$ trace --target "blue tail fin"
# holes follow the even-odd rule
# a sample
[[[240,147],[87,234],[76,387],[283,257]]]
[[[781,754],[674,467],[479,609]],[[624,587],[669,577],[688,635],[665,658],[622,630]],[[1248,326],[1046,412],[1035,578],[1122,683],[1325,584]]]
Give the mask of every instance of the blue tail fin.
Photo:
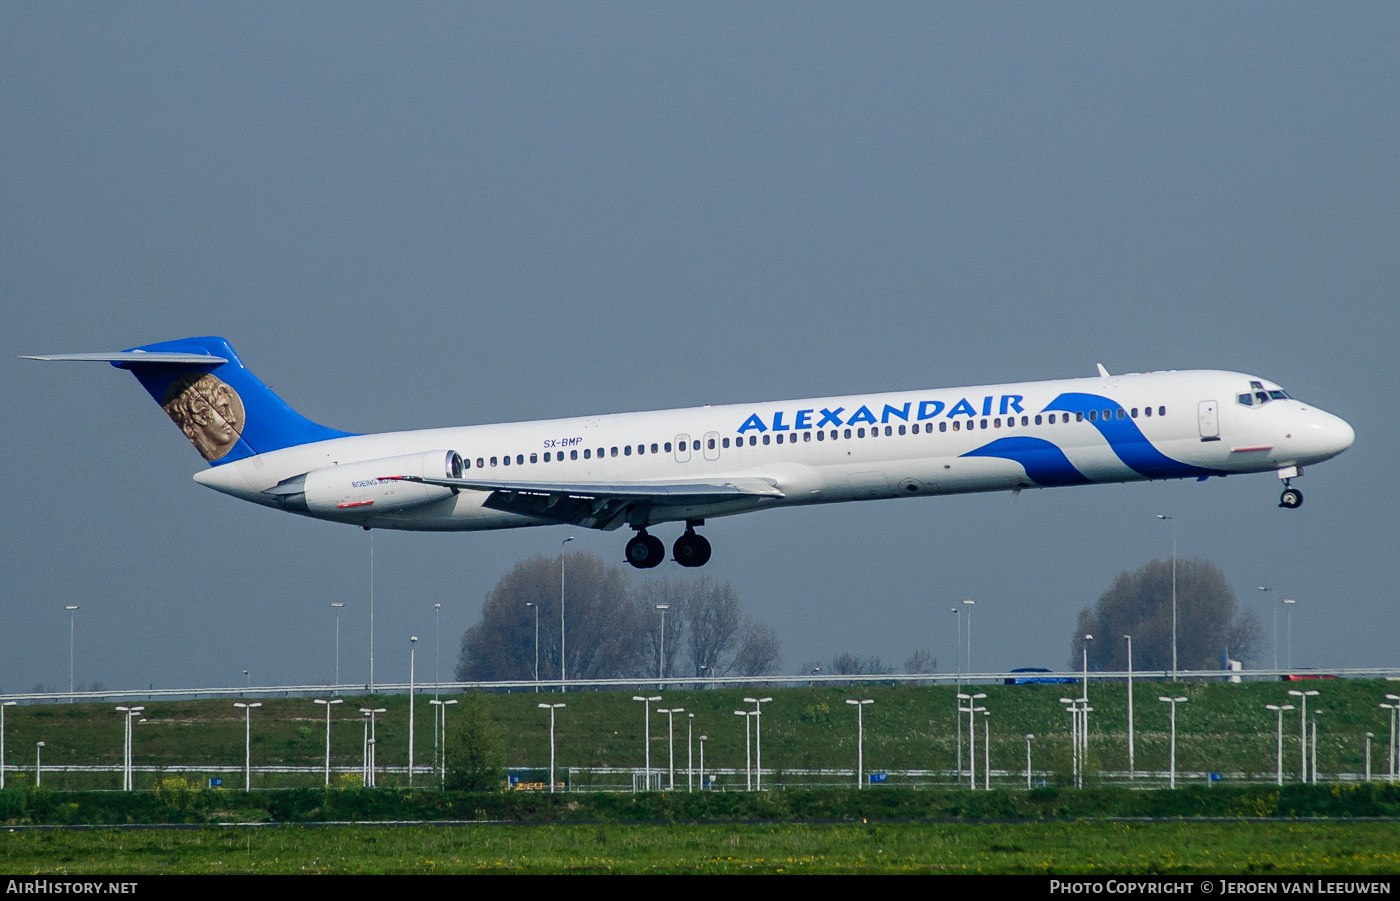
[[[143,362],[126,359],[111,362],[118,368],[130,370],[210,464],[219,465],[283,448],[351,435],[313,422],[301,416],[246,368],[227,341],[221,337],[198,337],[142,346],[131,351],[155,354],[200,354],[223,358],[226,362]]]

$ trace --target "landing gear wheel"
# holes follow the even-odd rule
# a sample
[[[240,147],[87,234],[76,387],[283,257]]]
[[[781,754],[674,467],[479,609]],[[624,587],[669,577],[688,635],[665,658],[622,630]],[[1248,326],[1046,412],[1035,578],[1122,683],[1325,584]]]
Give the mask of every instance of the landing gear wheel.
[[[1296,509],[1302,505],[1303,501],[1303,494],[1297,489],[1288,486],[1282,493],[1280,500],[1279,506],[1286,509]]]
[[[627,543],[625,550],[627,560],[634,568],[645,569],[656,567],[663,561],[665,552],[664,544],[660,540],[641,530],[636,536]]]
[[[673,546],[673,552],[676,562],[685,567],[699,567],[707,563],[711,556],[712,549],[707,539],[697,534],[691,529],[687,529],[685,533],[676,540]]]

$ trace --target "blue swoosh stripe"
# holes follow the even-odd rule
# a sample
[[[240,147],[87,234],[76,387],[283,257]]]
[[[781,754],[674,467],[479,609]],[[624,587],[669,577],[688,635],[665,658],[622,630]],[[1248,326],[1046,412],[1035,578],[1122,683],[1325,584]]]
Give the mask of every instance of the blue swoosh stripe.
[[[980,448],[961,455],[963,457],[993,457],[1007,459],[1021,464],[1031,479],[1043,487],[1092,484],[1092,480],[1086,477],[1073,466],[1059,447],[1046,440],[1025,436],[1017,436],[998,439]]]
[[[1168,457],[1157,450],[1138,428],[1131,418],[1117,418],[1117,413],[1124,409],[1118,403],[1102,396],[1084,393],[1064,393],[1046,406],[1045,410],[1087,414],[1091,410],[1099,411],[1096,421],[1091,422],[1103,436],[1115,453],[1125,465],[1149,479],[1200,477],[1226,474],[1221,471],[1187,464]],[[1104,417],[1104,411],[1109,411],[1113,418]]]

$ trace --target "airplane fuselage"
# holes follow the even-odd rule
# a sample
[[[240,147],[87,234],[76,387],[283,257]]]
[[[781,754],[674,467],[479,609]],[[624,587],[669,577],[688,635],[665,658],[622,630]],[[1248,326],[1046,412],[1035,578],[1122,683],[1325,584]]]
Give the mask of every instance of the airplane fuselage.
[[[199,483],[244,500],[364,527],[410,530],[469,531],[558,524],[547,489],[516,502],[511,492],[454,488],[427,502],[395,509],[380,498],[392,471],[348,478],[336,503],[288,508],[276,486],[313,471],[428,452],[454,452],[462,458],[464,482],[624,486],[630,483],[765,483],[775,489],[767,495],[708,501],[686,498],[674,505],[662,500],[594,524],[598,529],[689,522],[783,506],[1162,479],[1275,471],[1285,480],[1349,447],[1355,434],[1344,420],[1285,394],[1275,383],[1247,374],[1222,371],[1164,371],[1138,374],[719,406],[349,436],[301,444],[212,466],[194,477]]]

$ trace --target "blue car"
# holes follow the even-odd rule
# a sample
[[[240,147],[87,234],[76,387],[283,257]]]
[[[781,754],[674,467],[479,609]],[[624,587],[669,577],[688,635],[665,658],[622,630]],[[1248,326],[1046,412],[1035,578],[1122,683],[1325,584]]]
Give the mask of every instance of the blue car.
[[[1070,677],[1027,676],[1011,676],[1003,681],[1009,685],[1034,684],[1078,684],[1078,680]],[[1049,673],[1052,671],[1045,668],[1025,667],[1011,670],[1015,674],[1034,674]]]

